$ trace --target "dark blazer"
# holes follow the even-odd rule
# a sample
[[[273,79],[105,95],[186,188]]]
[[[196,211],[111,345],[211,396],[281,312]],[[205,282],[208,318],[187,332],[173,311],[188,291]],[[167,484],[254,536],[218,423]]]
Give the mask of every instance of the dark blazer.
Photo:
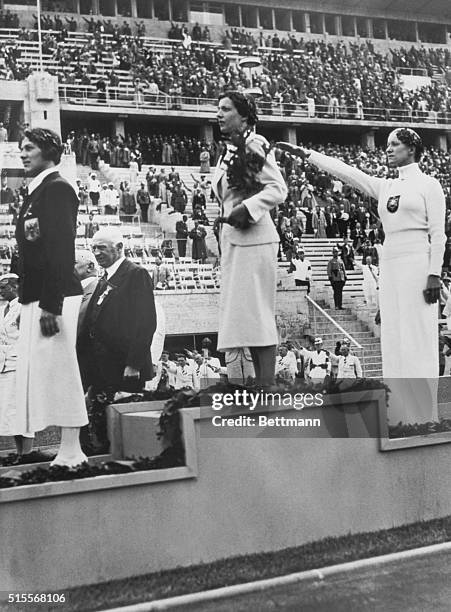
[[[76,224],[79,200],[71,185],[56,171],[44,177],[42,182],[29,196],[25,196],[19,215],[16,227],[16,237],[19,255],[18,270],[19,278],[19,301],[23,304],[39,301],[40,308],[59,316],[62,311],[64,297],[82,295],[82,287],[74,272]]]
[[[79,336],[81,331],[86,314],[87,309],[90,300],[98,283],[98,277],[92,277],[91,282],[83,288],[83,294],[82,301],[80,307],[78,319],[77,330],[77,337]]]
[[[79,359],[85,386],[94,385],[109,385],[120,390],[124,368],[130,366],[140,371],[142,381],[151,379],[152,373],[150,347],[156,327],[156,315],[152,283],[149,272],[126,259],[108,282],[108,287],[99,303],[99,293],[94,291],[85,314],[77,344]]]
[[[378,228],[377,231],[373,230],[370,231],[368,237],[373,245],[375,241],[378,237],[381,241],[382,244],[384,241],[385,236],[384,232],[382,228]]]

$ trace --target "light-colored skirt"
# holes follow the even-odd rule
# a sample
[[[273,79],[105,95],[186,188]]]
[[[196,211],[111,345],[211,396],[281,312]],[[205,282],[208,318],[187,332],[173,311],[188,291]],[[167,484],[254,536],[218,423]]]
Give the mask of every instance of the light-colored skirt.
[[[60,330],[56,335],[49,338],[42,335],[40,328],[41,309],[36,301],[22,306],[21,313],[16,384],[16,425],[20,431],[30,432],[39,431],[53,425],[65,427],[81,427],[88,423],[87,412],[76,354],[76,335],[78,316],[82,296],[72,296],[64,299],[62,315],[58,319]]]
[[[227,240],[221,240],[221,286],[219,314],[218,350],[223,351],[244,347],[272,346],[278,344],[278,336],[275,317],[275,311],[277,276],[277,259],[278,243],[272,243],[242,247],[230,244]]]
[[[438,319],[438,304],[427,304],[423,294],[427,281],[430,257],[428,252],[393,254],[384,248],[380,269],[380,281],[379,300],[380,304],[382,365],[384,380],[391,390],[389,398],[388,417],[391,425],[421,423],[438,420],[437,379],[439,370]]]

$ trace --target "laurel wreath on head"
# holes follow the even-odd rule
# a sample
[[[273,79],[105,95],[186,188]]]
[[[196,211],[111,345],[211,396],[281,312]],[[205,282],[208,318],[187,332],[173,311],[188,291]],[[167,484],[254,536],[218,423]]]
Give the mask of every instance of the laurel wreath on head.
[[[227,152],[223,160],[227,167],[227,180],[230,188],[239,192],[245,197],[254,195],[263,189],[263,184],[258,181],[256,177],[261,171],[271,148],[263,139],[259,138],[249,143],[246,141],[251,133],[249,130],[243,133],[239,132],[234,132],[231,136],[231,141],[227,148]]]

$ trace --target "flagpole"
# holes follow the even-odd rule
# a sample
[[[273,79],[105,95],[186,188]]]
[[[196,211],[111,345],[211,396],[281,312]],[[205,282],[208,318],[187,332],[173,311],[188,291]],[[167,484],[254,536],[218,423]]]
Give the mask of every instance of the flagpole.
[[[37,24],[38,34],[39,56],[39,66],[40,72],[43,72],[43,65],[42,42],[41,19],[41,4],[40,0],[36,0],[37,4]]]

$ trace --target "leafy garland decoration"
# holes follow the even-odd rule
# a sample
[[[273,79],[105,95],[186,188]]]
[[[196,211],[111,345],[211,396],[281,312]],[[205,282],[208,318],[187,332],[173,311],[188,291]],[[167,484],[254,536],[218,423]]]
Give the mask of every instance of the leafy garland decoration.
[[[121,399],[115,403],[124,403],[148,401],[159,399],[167,399],[159,421],[158,437],[164,441],[165,449],[156,457],[142,457],[117,461],[110,461],[93,465],[86,463],[74,468],[57,466],[32,468],[28,471],[7,473],[0,477],[0,489],[27,485],[87,478],[103,475],[109,475],[185,466],[185,455],[180,424],[180,408],[210,405],[210,393],[233,393],[236,389],[254,391],[258,388],[250,384],[242,385],[220,382],[213,386],[198,392],[191,389],[186,389],[172,393],[152,393],[146,392]],[[383,382],[376,379],[356,379],[352,381],[345,379],[346,383],[344,388],[341,381],[329,380],[321,391],[330,395],[344,392],[383,389],[388,400],[389,388]],[[444,419],[438,423],[412,424],[399,424],[389,428],[389,438],[436,433],[451,430],[451,419]],[[303,380],[298,380],[293,383],[280,383],[271,391],[281,393],[318,392],[318,388]],[[8,465],[7,461],[2,465]]]
[[[264,157],[255,151],[250,151],[247,145],[247,140],[252,131],[247,129],[244,133],[236,131],[230,136],[231,143],[227,147],[227,151],[223,159],[223,163],[227,166],[227,180],[230,188],[240,192],[245,198],[254,195],[263,189],[263,184],[258,181],[256,177],[261,171],[268,155],[272,147],[259,142],[264,153]]]

